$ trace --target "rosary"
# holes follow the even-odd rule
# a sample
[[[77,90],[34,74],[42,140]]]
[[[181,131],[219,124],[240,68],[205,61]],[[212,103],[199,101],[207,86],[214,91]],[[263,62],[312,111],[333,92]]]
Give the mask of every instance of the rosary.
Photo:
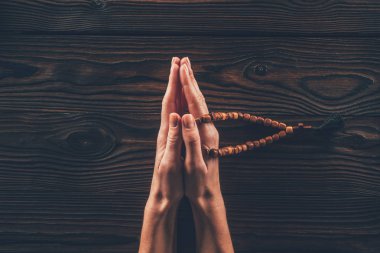
[[[248,113],[234,112],[210,112],[212,113],[205,114],[196,119],[196,123],[199,124],[228,120],[241,120],[280,130],[279,132],[269,136],[256,140],[249,140],[244,143],[233,146],[228,146],[220,148],[205,149],[206,154],[213,158],[234,155],[249,150],[257,149],[278,141],[297,132],[302,129],[308,129],[321,130],[337,128],[342,125],[343,121],[339,115],[331,115],[320,127],[314,127],[310,125],[305,125],[301,122],[294,126],[289,126],[282,122],[279,122],[271,119],[253,115]]]

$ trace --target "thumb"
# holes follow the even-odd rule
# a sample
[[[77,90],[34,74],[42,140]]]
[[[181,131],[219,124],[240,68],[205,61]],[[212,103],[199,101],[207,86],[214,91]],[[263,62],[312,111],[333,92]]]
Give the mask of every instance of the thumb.
[[[167,138],[166,146],[163,158],[173,162],[180,158],[181,152],[181,148],[182,140],[180,132],[180,127],[181,129],[180,122],[180,116],[176,113],[170,113],[169,118],[169,128]]]
[[[190,114],[185,114],[182,118],[182,134],[186,149],[186,162],[190,164],[193,167],[193,166],[200,167],[204,164],[203,157],[201,149],[201,142],[199,133],[198,128],[195,121],[193,116]],[[194,169],[194,168],[190,168],[190,169]]]

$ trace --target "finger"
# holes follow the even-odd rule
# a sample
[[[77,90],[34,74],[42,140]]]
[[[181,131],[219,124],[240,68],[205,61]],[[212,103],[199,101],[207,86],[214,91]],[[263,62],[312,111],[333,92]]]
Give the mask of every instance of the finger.
[[[189,69],[190,64],[186,64],[187,61],[183,61],[185,62],[185,64],[181,64],[180,69],[180,79],[182,87],[184,91],[185,96],[190,113],[197,117],[202,116],[200,115],[208,113],[208,109],[203,95],[200,90],[198,85],[195,79],[193,74],[190,73],[191,69]]]
[[[175,112],[176,110],[177,105],[176,105],[179,92],[179,67],[180,59],[177,57],[173,57],[172,60],[170,72],[169,79],[166,91],[162,101],[161,120],[161,127],[162,125],[167,132],[169,115],[171,112]]]
[[[186,155],[185,162],[189,162],[192,166],[190,167],[206,167],[203,158],[201,148],[201,144],[199,132],[194,118],[191,114],[185,114],[182,118],[182,135],[185,145],[186,151]]]
[[[180,131],[181,127],[180,120],[180,116],[176,113],[170,113],[169,120],[169,127],[165,151],[162,159],[170,163],[173,163],[180,160],[181,154],[182,137]]]

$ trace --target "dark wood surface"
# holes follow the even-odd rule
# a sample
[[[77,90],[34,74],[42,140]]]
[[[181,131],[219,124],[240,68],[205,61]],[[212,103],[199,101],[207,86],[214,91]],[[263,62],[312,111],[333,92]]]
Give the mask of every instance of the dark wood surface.
[[[376,253],[380,251],[380,76],[379,5],[377,1],[240,1],[212,1],[192,3],[144,1],[15,1],[0,2],[0,184],[0,252],[95,252],[137,252],[143,210],[149,190],[159,121],[160,105],[167,81],[171,56],[189,56],[192,60],[196,75],[211,111],[235,110],[254,113],[291,123],[302,121],[318,126],[332,113],[343,115],[345,126],[334,132],[310,132],[261,150],[221,159],[221,179],[235,250],[239,253],[285,253],[290,252],[313,253]],[[241,123],[236,125],[220,123],[221,145],[237,143],[249,137],[259,137],[269,132],[265,129]],[[189,205],[185,201],[179,211],[179,252],[193,252],[193,229]],[[193,12],[194,20],[182,15]]]

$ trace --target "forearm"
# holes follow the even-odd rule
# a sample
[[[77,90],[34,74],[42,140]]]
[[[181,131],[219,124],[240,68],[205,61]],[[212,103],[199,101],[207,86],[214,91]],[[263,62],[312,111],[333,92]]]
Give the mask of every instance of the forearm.
[[[176,252],[176,221],[177,211],[179,203],[175,203],[163,200],[154,200],[150,197],[145,207],[143,224],[140,243],[139,253],[146,253],[165,252],[172,253]]]
[[[221,194],[216,195],[211,198],[204,199],[198,199],[194,201],[191,201],[196,231],[197,249],[197,253],[214,253],[218,252],[225,253],[230,253],[234,252],[227,221],[226,212],[223,199]]]

